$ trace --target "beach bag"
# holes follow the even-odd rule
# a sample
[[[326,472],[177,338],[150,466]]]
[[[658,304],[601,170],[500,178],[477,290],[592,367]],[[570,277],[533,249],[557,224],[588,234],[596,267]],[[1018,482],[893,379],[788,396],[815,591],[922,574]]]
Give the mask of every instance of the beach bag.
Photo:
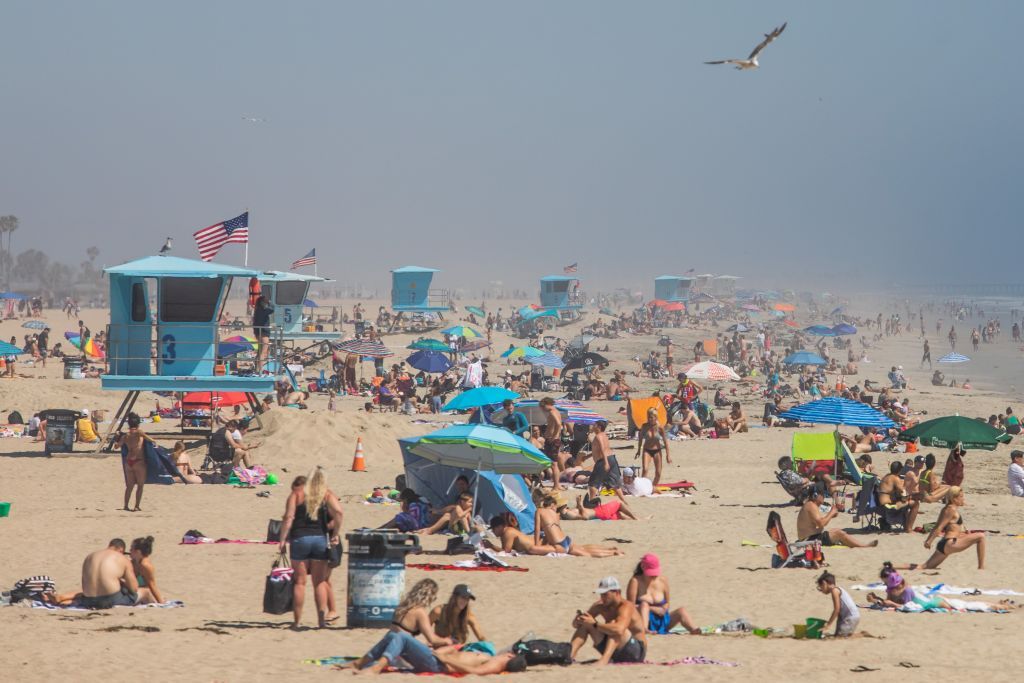
[[[328,538],[328,566],[331,568],[338,568],[341,564],[343,549],[340,541],[336,544],[330,544],[330,540]]]
[[[282,525],[282,520],[270,519],[268,523],[266,542],[279,542]]]
[[[24,424],[24,420],[20,412],[16,410],[12,410],[8,415],[7,424]]]
[[[10,593],[10,600],[12,604],[24,600],[41,600],[43,593],[53,593],[56,589],[55,583],[48,575],[37,575],[18,580],[14,585]]]
[[[470,554],[475,554],[477,547],[469,542],[465,536],[455,536],[447,540],[446,551],[447,555]]]
[[[275,561],[270,572],[265,579],[265,586],[263,598],[263,613],[278,615],[287,613],[293,609],[293,591],[294,585],[293,570],[287,555],[281,553]]]
[[[564,666],[572,664],[571,653],[571,644],[567,642],[562,643],[540,639],[524,641],[519,641],[513,645],[512,651],[519,655],[523,655],[527,662],[528,666],[556,664]]]
[[[730,428],[728,422],[724,419],[719,419],[715,421],[715,430],[717,438],[726,438],[726,439],[730,437]]]

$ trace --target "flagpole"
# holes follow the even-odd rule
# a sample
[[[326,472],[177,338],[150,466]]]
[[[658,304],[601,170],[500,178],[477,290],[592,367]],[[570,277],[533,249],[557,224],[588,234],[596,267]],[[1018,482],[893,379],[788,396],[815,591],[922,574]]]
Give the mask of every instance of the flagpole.
[[[247,236],[245,244],[244,257],[244,266],[248,268],[248,248],[249,244],[248,229],[247,225]],[[247,215],[250,208],[246,207],[245,211]]]

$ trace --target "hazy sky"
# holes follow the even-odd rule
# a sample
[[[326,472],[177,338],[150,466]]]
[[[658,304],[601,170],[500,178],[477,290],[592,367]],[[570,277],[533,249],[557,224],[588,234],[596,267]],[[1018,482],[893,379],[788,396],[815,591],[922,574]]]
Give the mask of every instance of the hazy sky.
[[[281,269],[316,246],[324,275],[386,289],[389,269],[409,263],[443,268],[437,286],[478,286],[492,279],[535,291],[537,278],[577,260],[586,287],[638,284],[650,293],[653,276],[695,268],[781,285],[863,275],[874,281],[1016,281],[1024,208],[1024,141],[1018,47],[1024,2],[723,2],[558,0],[506,2],[64,2],[7,0],[0,8],[5,37],[0,43],[0,212],[21,218],[14,251],[35,247],[75,264],[94,243],[107,265],[155,252],[167,234],[176,238],[175,254],[196,257],[192,231],[251,210],[250,265]],[[743,73],[701,61],[747,55],[763,34],[786,20],[789,29],[761,54],[761,70]],[[243,247],[230,245],[219,260],[240,264]]]

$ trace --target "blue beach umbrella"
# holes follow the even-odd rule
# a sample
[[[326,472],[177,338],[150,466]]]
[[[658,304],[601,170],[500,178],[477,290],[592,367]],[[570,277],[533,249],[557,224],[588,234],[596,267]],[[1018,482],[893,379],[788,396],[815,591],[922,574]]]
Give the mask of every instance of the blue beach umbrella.
[[[549,353],[544,353],[543,355],[534,357],[527,358],[527,361],[532,365],[561,369],[565,367],[565,363],[556,355]]]
[[[837,336],[857,335],[857,329],[855,326],[845,323],[841,323],[836,325],[832,328],[832,332]]]
[[[48,324],[43,321],[39,320],[30,320],[23,323],[21,327],[28,329],[33,329],[40,330],[49,328]]]
[[[318,308],[318,304],[314,301],[310,299],[306,298],[308,299],[304,299],[303,305],[304,307],[313,308]]]
[[[804,332],[813,335],[827,337],[836,336],[836,334],[832,328],[824,325],[814,325],[804,329]]]
[[[446,411],[455,410],[467,410],[483,406],[500,404],[506,399],[516,399],[521,396],[517,393],[501,387],[493,386],[485,386],[468,390],[456,396],[443,406],[442,410]]]
[[[415,369],[430,373],[442,373],[448,370],[452,366],[446,355],[438,351],[420,350],[410,355],[407,359],[408,364]]]
[[[0,355],[6,356],[9,355],[20,355],[24,353],[22,349],[7,342],[0,341]]]
[[[860,427],[890,428],[895,426],[894,422],[876,410],[861,402],[837,397],[831,397],[802,404],[782,413],[780,417],[796,421],[819,424],[846,425]]]

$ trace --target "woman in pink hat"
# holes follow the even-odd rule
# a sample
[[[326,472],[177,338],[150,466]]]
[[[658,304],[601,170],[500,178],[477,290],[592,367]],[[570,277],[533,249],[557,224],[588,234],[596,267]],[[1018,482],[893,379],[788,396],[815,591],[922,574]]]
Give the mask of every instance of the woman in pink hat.
[[[650,553],[644,555],[638,564],[627,586],[627,599],[635,603],[640,613],[642,620],[646,622],[648,633],[667,634],[676,626],[681,624],[692,635],[701,635],[701,630],[694,625],[685,608],[681,606],[672,611],[669,605],[670,595],[668,581],[662,574],[660,561],[657,555]]]

